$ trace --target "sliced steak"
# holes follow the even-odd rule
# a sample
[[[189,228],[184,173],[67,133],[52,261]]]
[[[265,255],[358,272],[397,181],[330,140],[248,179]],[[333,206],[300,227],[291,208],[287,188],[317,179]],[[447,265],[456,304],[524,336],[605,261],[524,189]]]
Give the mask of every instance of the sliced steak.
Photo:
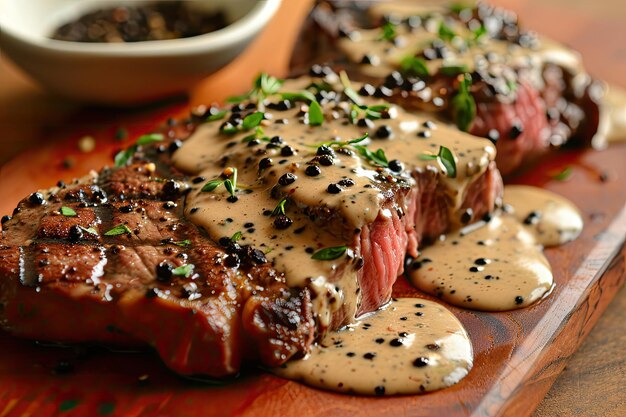
[[[249,100],[224,111],[213,108],[194,110],[190,123],[168,128],[157,143],[141,145],[143,139],[126,153],[127,161],[117,168],[107,168],[64,187],[36,193],[21,201],[10,219],[4,221],[0,250],[0,325],[19,337],[67,342],[98,342],[120,345],[148,345],[155,348],[167,366],[179,373],[221,376],[237,373],[244,361],[273,366],[307,353],[312,343],[330,329],[336,329],[353,321],[356,316],[378,309],[390,300],[393,283],[402,274],[405,253],[416,256],[419,244],[481,217],[495,207],[501,194],[501,179],[493,161],[495,155],[491,143],[410,115],[377,100],[353,106],[344,87],[338,86],[336,73],[289,82],[281,90],[298,94],[286,98],[273,91],[259,103]],[[454,171],[435,154],[445,146],[457,163]],[[310,96],[319,100],[322,119],[311,113]]]
[[[573,145],[589,145],[598,128],[599,116],[600,86],[584,70],[577,54],[551,40],[542,38],[521,28],[515,13],[481,2],[475,7],[458,8],[435,3],[410,5],[399,1],[371,2],[365,8],[360,2],[350,1],[329,2],[321,1],[312,12],[300,40],[308,46],[295,51],[292,61],[295,72],[320,61],[345,68],[351,78],[371,84],[376,95],[385,96],[408,109],[435,113],[436,117],[455,122],[462,129],[494,141],[498,151],[497,164],[503,174],[510,174],[548,151],[552,146]],[[458,73],[470,73],[472,80],[471,95],[478,111],[471,125],[459,120],[453,99],[459,90]]]

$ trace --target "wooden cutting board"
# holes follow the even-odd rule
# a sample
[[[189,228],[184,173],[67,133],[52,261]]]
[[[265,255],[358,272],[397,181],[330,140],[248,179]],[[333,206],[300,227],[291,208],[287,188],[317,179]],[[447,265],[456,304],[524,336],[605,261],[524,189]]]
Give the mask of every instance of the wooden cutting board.
[[[14,339],[0,332],[0,417],[27,416],[287,416],[324,416],[328,415],[393,416],[529,415],[543,397],[571,354],[575,351],[624,280],[625,258],[623,244],[626,227],[626,143],[602,151],[568,151],[554,156],[514,182],[543,186],[573,200],[582,210],[587,225],[579,240],[546,252],[554,268],[557,287],[547,299],[528,309],[502,313],[480,313],[451,308],[468,329],[476,354],[474,370],[459,385],[443,391],[421,396],[374,398],[340,395],[324,392],[253,370],[238,380],[220,387],[181,379],[169,372],[152,352],[116,353],[100,348],[54,348]],[[10,213],[16,202],[36,188],[52,186],[58,178],[66,180],[111,162],[111,154],[142,133],[151,131],[168,117],[185,115],[185,105],[162,106],[123,115],[86,110],[68,121],[68,125],[55,128],[46,133],[47,144],[29,150],[4,165],[0,171],[0,214]],[[94,136],[97,146],[93,152],[83,154],[76,147],[77,140],[86,135]],[[395,288],[396,295],[409,296],[419,294],[401,278]],[[574,174],[565,182],[554,181],[551,176],[571,166]],[[201,101],[212,84],[207,84],[192,98],[196,102]],[[127,130],[129,136],[121,142],[114,138],[120,126]],[[232,79],[234,73],[223,73],[221,79]],[[606,183],[599,180],[602,174],[608,175]],[[242,84],[232,83],[234,90]]]

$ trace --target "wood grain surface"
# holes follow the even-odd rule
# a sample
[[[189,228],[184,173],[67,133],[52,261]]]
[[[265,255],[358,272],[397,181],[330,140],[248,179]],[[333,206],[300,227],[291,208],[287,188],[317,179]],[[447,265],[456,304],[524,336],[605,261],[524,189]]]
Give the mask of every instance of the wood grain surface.
[[[491,314],[455,310],[469,328],[477,353],[476,368],[463,384],[433,396],[380,399],[340,396],[315,390],[266,375],[251,375],[228,387],[214,388],[182,381],[167,372],[151,354],[120,355],[101,350],[48,349],[0,335],[0,416],[53,416],[65,410],[68,415],[330,415],[428,415],[436,404],[445,404],[447,410],[430,415],[448,415],[446,411],[462,415],[529,415],[573,354],[572,363],[538,410],[536,416],[599,415],[623,415],[626,408],[624,392],[625,368],[623,311],[625,292],[621,291],[616,308],[611,309],[580,353],[573,355],[580,340],[587,334],[624,278],[624,253],[608,264],[626,230],[625,198],[626,148],[624,144],[602,152],[572,152],[550,161],[520,182],[538,183],[576,200],[589,220],[581,240],[547,253],[555,268],[558,288],[547,300],[523,312]],[[168,116],[182,111],[183,103],[161,103],[148,108],[124,110],[83,107],[44,94],[21,76],[4,59],[0,59],[0,164],[22,150],[27,152],[0,167],[0,214],[9,212],[18,200],[34,188],[47,187],[60,178],[67,179],[111,162],[110,155],[125,143],[112,139],[120,126],[128,130],[130,138],[155,127]],[[619,84],[626,69],[626,52],[616,39],[626,39],[624,25],[626,6],[615,0],[603,2],[569,2],[565,9],[561,0],[536,1],[498,1],[520,11],[527,24],[582,50],[589,67],[598,75]],[[290,53],[290,43],[310,2],[285,2],[275,21],[244,56],[194,90],[190,96],[193,103],[216,100],[242,90],[255,73],[262,69],[284,73]],[[77,370],[73,375],[54,375],[51,370],[60,359],[70,359]],[[84,154],[77,149],[76,142],[85,135],[97,137],[96,151]],[[566,166],[574,166],[574,175],[565,183],[549,181],[550,175]],[[608,170],[610,181],[600,186],[596,177],[601,170]],[[408,285],[397,285],[398,294],[413,291]],[[140,384],[136,378],[149,374],[149,384]]]

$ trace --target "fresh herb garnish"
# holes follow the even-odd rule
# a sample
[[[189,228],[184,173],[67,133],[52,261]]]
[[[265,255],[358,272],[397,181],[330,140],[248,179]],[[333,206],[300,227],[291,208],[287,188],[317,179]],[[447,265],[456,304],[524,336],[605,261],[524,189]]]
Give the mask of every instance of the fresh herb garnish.
[[[442,75],[449,76],[456,76],[459,74],[469,72],[469,69],[467,65],[463,64],[461,65],[452,65],[441,67],[439,71]]]
[[[402,59],[401,66],[402,71],[406,74],[415,75],[423,78],[429,76],[429,70],[424,59],[418,57],[412,56],[407,56]]]
[[[382,32],[380,37],[379,40],[393,41],[397,35],[395,27],[395,25],[390,22],[385,22],[382,26],[381,28]]]
[[[488,32],[487,28],[482,24],[477,28],[473,30],[472,31],[473,39],[471,40],[475,43],[478,42],[481,38],[487,34]]]
[[[309,125],[314,126],[321,126],[324,120],[324,117],[322,109],[320,105],[317,101],[312,101],[309,106]]]
[[[459,90],[457,94],[451,99],[451,107],[453,115],[453,118],[458,128],[463,131],[468,131],[476,115],[476,104],[474,99],[470,92],[470,89],[472,82],[471,76],[467,73],[465,73],[460,81]]]
[[[173,269],[172,271],[172,275],[179,276],[183,276],[187,278],[188,277],[192,275],[194,269],[194,265],[192,264],[186,264]]]
[[[455,3],[450,5],[450,11],[456,14],[460,14],[462,12],[467,9],[472,9],[472,6],[466,5],[468,4],[459,3]]]
[[[372,151],[365,146],[359,145],[352,145],[359,153],[362,157],[374,164],[387,168],[388,166],[388,161],[385,154],[383,150],[379,148],[378,150]]]
[[[242,128],[247,131],[259,126],[264,117],[264,113],[262,112],[258,112],[258,111],[248,115],[243,119]]]
[[[98,232],[92,227],[87,228],[80,226],[79,227],[83,232],[96,236],[98,236]]]
[[[442,163],[446,170],[446,175],[451,178],[456,178],[457,174],[456,166],[456,162],[453,154],[451,150],[444,146],[440,146],[439,150],[438,155]]]
[[[207,122],[210,122],[220,120],[224,118],[228,112],[228,110],[223,110],[215,114],[209,115],[206,119]]]
[[[242,238],[242,233],[241,231],[237,231],[232,235],[230,239],[232,242],[236,242]]]
[[[283,81],[275,77],[273,77],[265,73],[262,73],[255,79],[253,87],[250,91],[242,95],[228,98],[226,102],[233,103],[239,103],[246,100],[255,100],[259,102],[272,95],[278,92],[283,83]]]
[[[285,206],[287,202],[287,197],[283,198],[283,200],[282,198],[273,210],[271,216],[276,216],[280,214],[285,215]]]
[[[309,91],[305,90],[301,91],[303,92],[290,93],[290,92],[285,93],[281,93],[281,97],[283,100],[296,101],[302,101],[309,102],[316,101],[316,98],[314,94]]]
[[[122,150],[115,155],[114,159],[115,167],[121,167],[127,164],[137,150],[139,146],[143,146],[157,142],[162,141],[164,138],[163,134],[155,133],[153,134],[143,135],[139,137],[135,144],[124,150]]]
[[[64,206],[62,206],[60,210],[61,214],[64,216],[70,217],[74,217],[77,216],[77,213],[72,209],[68,207]]]
[[[363,116],[368,119],[373,120],[377,120],[383,118],[383,112],[389,109],[389,105],[387,104],[374,105],[370,106],[353,104],[350,112],[349,117],[352,124],[356,123],[359,118]]]
[[[154,134],[149,134],[143,135],[139,137],[135,145],[142,146],[146,145],[165,140],[164,139],[164,135],[159,133],[152,133]]]
[[[419,160],[439,160],[444,167],[446,171],[446,175],[451,178],[456,178],[457,174],[456,163],[454,156],[451,150],[444,146],[440,146],[438,154],[430,154],[426,153],[419,155]]]
[[[342,70],[339,74],[342,85],[344,88],[344,94],[357,105],[361,105],[362,101],[360,97],[357,93],[352,86],[349,78],[346,72]]]
[[[330,247],[321,249],[315,252],[311,257],[312,259],[321,260],[334,260],[339,258],[345,254],[347,247],[345,246],[338,246],[334,247]]]
[[[124,234],[132,234],[132,230],[126,225],[124,224],[120,224],[109,230],[109,231],[105,232],[105,236],[116,236]]]
[[[200,192],[211,192],[221,185],[223,185],[231,196],[234,197],[236,193],[237,189],[237,168],[233,167],[229,167],[224,170],[223,178],[214,179],[209,181],[201,188]]]
[[[347,141],[327,141],[315,144],[313,147],[318,148],[322,146],[337,147],[345,147],[354,144],[359,143],[363,141],[369,137],[369,133],[365,133],[363,136],[358,138]]]
[[[173,244],[182,247],[186,247],[190,245],[191,243],[191,241],[187,239],[181,241],[173,242]]]
[[[447,42],[450,42],[457,36],[455,32],[447,25],[442,21],[439,26],[438,33],[439,37],[443,40]]]
[[[565,181],[572,175],[573,171],[572,167],[568,166],[569,167],[565,167],[562,171],[558,173],[553,176],[553,179],[560,181]]]

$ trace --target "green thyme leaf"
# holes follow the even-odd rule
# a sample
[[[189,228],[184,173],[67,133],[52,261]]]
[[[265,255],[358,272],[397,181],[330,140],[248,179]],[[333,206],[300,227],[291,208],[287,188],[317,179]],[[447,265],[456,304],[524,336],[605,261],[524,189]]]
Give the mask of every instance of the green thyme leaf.
[[[465,73],[460,83],[460,87],[458,93],[451,99],[451,107],[454,121],[459,129],[463,131],[468,131],[476,115],[476,104],[474,99],[469,90],[472,82],[471,77],[468,73]]]
[[[475,42],[477,41],[488,33],[488,31],[486,27],[482,24],[479,27],[472,31],[473,37],[473,41]]]
[[[223,110],[219,112],[218,113],[210,115],[206,118],[206,122],[210,122],[220,120],[224,118],[228,112],[228,110]]]
[[[451,150],[444,146],[440,146],[438,156],[440,159],[446,170],[446,175],[451,178],[456,178],[457,174],[456,163],[454,156]]]
[[[183,265],[173,269],[172,271],[172,275],[188,277],[192,275],[194,269],[194,265],[192,264],[186,264],[188,265]]]
[[[461,65],[453,65],[441,67],[439,71],[442,75],[449,76],[455,76],[459,74],[469,72],[469,69],[467,65],[463,64]]]
[[[309,107],[309,125],[314,126],[321,126],[324,120],[324,116],[320,104],[316,101],[312,101]]]
[[[121,235],[126,233],[128,234],[132,234],[131,230],[128,226],[124,224],[120,224],[111,229],[105,233],[105,236],[116,236]]]
[[[442,21],[440,24],[438,31],[438,34],[441,39],[447,42],[451,42],[454,38],[456,34],[453,30]]]
[[[358,151],[360,155],[372,163],[384,167],[388,167],[388,161],[384,152],[382,149],[378,149],[378,150],[374,152],[364,146],[357,145],[352,146]]]
[[[302,92],[292,93],[281,93],[281,97],[283,100],[296,101],[300,101],[309,102],[316,101],[316,98],[314,94],[308,91],[304,90]]]
[[[128,161],[132,158],[137,149],[136,145],[134,145],[124,150],[119,151],[115,156],[114,159],[114,163],[116,168],[118,168],[127,165]]]
[[[450,11],[456,14],[460,14],[463,11],[467,9],[472,9],[472,6],[466,5],[468,4],[459,3],[455,3],[450,5]]]
[[[429,154],[423,153],[425,154],[420,154],[419,157],[420,160],[435,160],[439,158],[439,156],[434,154]]]
[[[87,228],[80,226],[79,227],[83,232],[96,236],[98,236],[98,232],[92,227]]]
[[[211,192],[224,183],[224,180],[219,179],[215,179],[208,182],[202,187],[201,192]]]
[[[424,59],[418,57],[412,56],[407,56],[402,59],[401,64],[401,68],[404,73],[418,76],[423,78],[429,76],[429,70]]]
[[[164,135],[159,133],[152,133],[154,134],[149,134],[143,135],[139,137],[135,145],[142,146],[146,145],[165,140],[164,139]]]
[[[261,122],[263,120],[264,114],[263,112],[257,112],[250,114],[243,119],[242,129],[247,131],[252,129],[258,126]]]
[[[230,239],[232,242],[236,242],[242,238],[242,233],[241,231],[237,231],[232,235]]]
[[[354,139],[348,141],[347,144],[356,144],[361,142],[365,140],[369,137],[369,133],[365,133],[362,137]]]
[[[566,181],[572,175],[573,171],[572,167],[568,166],[569,167],[565,167],[562,171],[557,174],[553,176],[554,179],[560,181]]]
[[[283,81],[275,77],[269,75],[265,73],[262,73],[259,78],[260,78],[260,88],[265,97],[277,93],[282,85]]]
[[[77,216],[77,213],[72,209],[68,207],[64,206],[62,206],[60,210],[61,214],[64,216],[70,217],[74,217]]]
[[[236,188],[231,179],[227,179],[224,181],[224,185],[227,191],[231,196],[235,196],[235,194]]]
[[[250,93],[246,93],[241,95],[228,97],[226,100],[229,104],[230,103],[234,104],[242,102],[250,98]]]
[[[351,85],[351,82],[346,72],[342,70],[339,74],[342,85],[344,88],[344,93],[351,101],[360,106],[362,102],[361,98]]]
[[[334,247],[330,247],[321,249],[315,252],[311,257],[312,259],[321,260],[334,260],[339,258],[345,254],[347,247],[345,246],[338,246]]]
[[[382,29],[382,33],[379,39],[379,40],[383,40],[390,41],[394,40],[397,35],[395,27],[391,22],[387,22],[380,28]]]
[[[186,247],[190,245],[191,243],[191,241],[187,239],[185,240],[180,241],[176,242],[173,242],[173,244],[181,247]]]
[[[271,215],[274,216],[276,216],[280,214],[285,215],[285,206],[287,202],[287,198],[286,197],[282,199],[281,199],[277,205],[273,210]]]

